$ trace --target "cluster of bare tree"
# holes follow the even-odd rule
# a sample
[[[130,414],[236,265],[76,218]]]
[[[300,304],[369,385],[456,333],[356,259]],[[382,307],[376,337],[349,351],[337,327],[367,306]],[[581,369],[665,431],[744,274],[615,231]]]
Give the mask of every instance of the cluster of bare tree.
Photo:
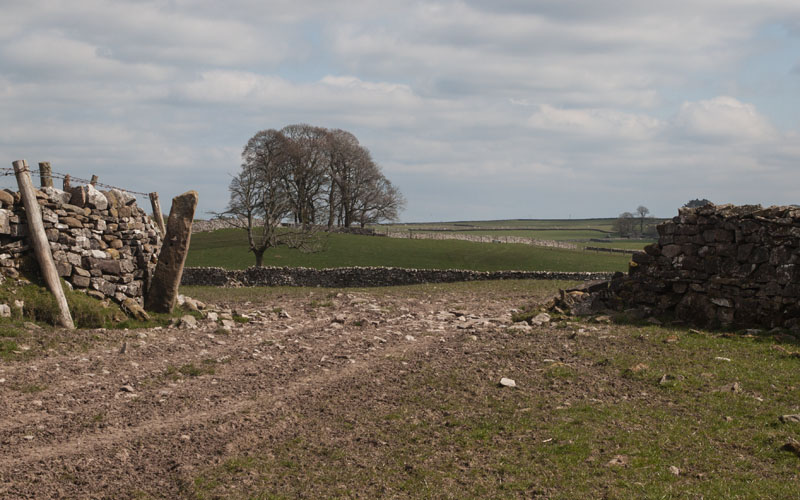
[[[310,240],[309,236],[315,227],[348,227],[396,219],[406,203],[399,190],[385,177],[367,149],[361,145],[354,135],[344,130],[331,130],[304,124],[288,125],[280,130],[271,129],[257,132],[243,149],[241,170],[230,183],[230,200],[227,210],[220,215],[225,216],[234,224],[247,229],[250,250],[256,255],[256,266],[262,265],[263,254],[268,248],[282,244],[303,248]],[[277,229],[281,222],[293,222],[292,229]]]
[[[636,211],[636,214],[629,212],[624,212],[618,216],[613,225],[615,230],[622,237],[627,237],[646,236],[648,228],[652,231],[650,227],[645,227],[648,220],[647,216],[651,213],[648,208],[644,206],[639,206]],[[638,221],[636,220],[638,215]]]

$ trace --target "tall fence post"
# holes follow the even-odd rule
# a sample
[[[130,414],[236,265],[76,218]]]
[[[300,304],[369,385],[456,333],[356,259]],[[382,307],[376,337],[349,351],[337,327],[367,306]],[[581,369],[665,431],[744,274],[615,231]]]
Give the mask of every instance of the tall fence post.
[[[95,187],[98,182],[98,176],[96,175],[92,175],[90,182],[91,185]]]
[[[175,304],[186,258],[190,243],[191,231],[194,214],[198,201],[198,195],[196,191],[190,191],[173,198],[164,239],[150,286],[145,298],[145,310],[166,313],[171,312]]]
[[[153,214],[153,218],[157,225],[163,238],[166,232],[163,218],[163,214],[161,210],[158,194],[157,192],[150,192],[149,196],[151,203]]]
[[[30,238],[46,284],[55,297],[59,308],[59,325],[69,329],[75,328],[55,265],[53,260],[49,243],[47,239],[42,220],[41,208],[37,201],[30,176],[27,160],[19,160],[12,163],[19,187],[28,223]]]
[[[66,174],[63,179],[63,191],[68,192],[70,191],[71,187],[71,178],[69,174]]]
[[[49,187],[53,187],[52,173],[51,166],[50,162],[39,162],[40,179],[40,183],[42,188]]]

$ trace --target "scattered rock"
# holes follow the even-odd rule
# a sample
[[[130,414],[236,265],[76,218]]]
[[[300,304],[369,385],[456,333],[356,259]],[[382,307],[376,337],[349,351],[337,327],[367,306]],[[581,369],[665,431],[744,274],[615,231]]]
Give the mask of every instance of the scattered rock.
[[[292,317],[287,311],[283,310],[282,310],[278,313],[278,317],[284,319],[291,319]]]
[[[128,316],[132,317],[137,320],[142,321],[149,321],[150,317],[143,307],[137,303],[134,299],[130,298],[126,298],[121,304],[121,308]]]
[[[610,466],[623,466],[623,467],[628,465],[628,457],[623,455],[616,455],[605,465]]]
[[[645,370],[649,368],[650,367],[646,364],[642,363],[639,363],[630,368],[631,372],[636,373],[638,373]]]
[[[405,340],[409,341],[413,341],[417,340],[411,335],[406,335],[405,338]]]
[[[675,466],[670,466],[669,468],[669,472],[674,475],[677,476],[679,476],[681,472],[679,468]]]
[[[11,308],[6,304],[0,304],[0,317],[9,318],[11,315]]]
[[[197,326],[197,320],[194,316],[190,315],[185,315],[180,318],[178,325],[179,327],[189,329],[195,329]]]
[[[781,449],[785,451],[789,451],[800,457],[800,444],[796,441],[792,440],[792,441],[787,442]]]
[[[120,392],[133,393],[135,392],[135,389],[130,385],[124,385],[119,388]]]
[[[737,393],[741,393],[742,391],[740,384],[737,382],[733,382],[733,383],[725,385],[717,389],[716,392],[724,392]]]
[[[669,344],[678,342],[678,337],[674,335],[671,335],[666,338],[665,338],[663,342]]]
[[[551,321],[551,317],[549,314],[542,312],[544,313],[540,313],[531,319],[531,324],[533,325],[540,326],[543,324],[548,323]]]
[[[729,358],[718,356],[714,358],[716,360],[728,362],[731,362],[731,359]]]
[[[531,325],[525,322],[519,322],[511,325],[506,328],[511,331],[522,332],[530,332],[532,329]]]
[[[505,378],[505,377],[500,379],[499,384],[500,386],[505,387],[515,388],[516,384],[514,380],[513,379]]]
[[[788,415],[783,415],[779,417],[780,421],[783,423],[800,423],[800,414],[786,414]]]
[[[663,374],[661,378],[659,380],[659,385],[666,385],[672,382],[682,379],[683,377],[671,375],[672,374]]]

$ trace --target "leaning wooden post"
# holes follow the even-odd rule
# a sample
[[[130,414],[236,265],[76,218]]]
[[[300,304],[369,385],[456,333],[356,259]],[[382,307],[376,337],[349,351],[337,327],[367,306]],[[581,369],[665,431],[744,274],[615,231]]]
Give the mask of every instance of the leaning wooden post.
[[[39,162],[40,179],[40,183],[42,188],[49,187],[53,187],[52,173],[51,166],[50,162]]]
[[[171,208],[166,227],[166,231],[150,287],[145,298],[145,310],[166,313],[171,312],[176,302],[184,265],[190,243],[191,230],[194,214],[198,201],[198,195],[196,191],[190,191],[172,199]]]
[[[98,182],[98,176],[96,175],[92,175],[90,182],[91,185],[95,187]]]
[[[157,192],[150,192],[149,196],[151,203],[153,214],[153,218],[161,233],[162,237],[166,234],[162,211],[161,210],[158,194]]]
[[[29,172],[27,160],[13,161],[13,166],[20,190],[20,194],[23,202],[28,223],[30,238],[46,284],[55,297],[60,310],[59,325],[69,329],[74,329],[74,325],[56,268],[53,260],[49,243],[43,225],[40,206],[37,201]]]

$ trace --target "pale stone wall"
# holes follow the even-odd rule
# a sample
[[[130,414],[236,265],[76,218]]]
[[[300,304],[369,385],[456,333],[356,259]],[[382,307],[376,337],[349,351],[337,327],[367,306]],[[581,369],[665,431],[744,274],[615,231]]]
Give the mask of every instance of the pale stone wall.
[[[42,217],[46,233],[59,274],[75,289],[85,289],[121,302],[130,297],[140,302],[152,273],[161,244],[161,235],[150,218],[136,204],[136,198],[126,192],[114,189],[104,193],[89,185],[72,188],[70,193],[50,187],[35,192],[42,209]],[[16,276],[26,257],[34,258],[27,237],[26,217],[18,194],[6,189],[0,197],[0,271],[7,276]]]

